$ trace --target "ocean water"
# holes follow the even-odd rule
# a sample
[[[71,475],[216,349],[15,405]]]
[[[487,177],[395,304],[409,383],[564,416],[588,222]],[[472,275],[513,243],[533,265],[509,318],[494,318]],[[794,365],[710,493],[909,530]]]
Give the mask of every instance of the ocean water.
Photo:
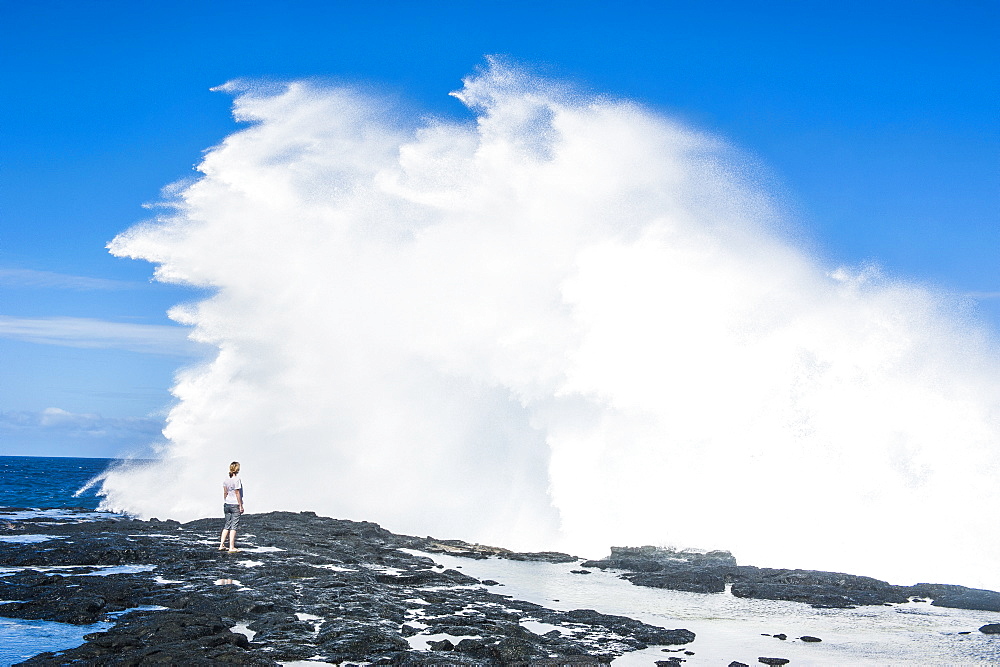
[[[83,490],[93,478],[108,468],[116,460],[99,458],[0,456],[0,521],[7,522],[44,515],[56,518],[63,515],[62,510],[75,510],[74,519],[88,518],[88,514],[80,514],[79,510],[95,511],[101,499],[95,494],[96,487]],[[54,622],[0,617],[0,667],[17,663],[41,652],[62,650],[81,645],[85,634],[106,630],[112,626],[110,620],[82,626]],[[0,537],[0,551],[7,543],[40,541],[41,536]],[[14,570],[0,567],[0,577]]]
[[[0,508],[37,508],[41,509],[72,508],[95,510],[98,506],[100,499],[96,494],[96,487],[80,492],[95,476],[108,469],[116,460],[101,458],[0,456]]]

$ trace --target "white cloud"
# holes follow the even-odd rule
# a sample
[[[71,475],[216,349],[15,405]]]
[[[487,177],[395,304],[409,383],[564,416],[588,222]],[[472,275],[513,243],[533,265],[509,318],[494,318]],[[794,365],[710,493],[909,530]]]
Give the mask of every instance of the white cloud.
[[[186,357],[200,356],[198,344],[188,339],[188,329],[178,326],[123,323],[90,318],[57,317],[24,318],[18,317],[0,316],[0,338],[5,338],[43,344],[85,348],[119,349],[142,353]]]
[[[0,268],[0,285],[11,287],[46,288],[68,289],[85,291],[100,290],[117,290],[134,289],[140,285],[134,283],[110,279],[86,277],[39,270]]]

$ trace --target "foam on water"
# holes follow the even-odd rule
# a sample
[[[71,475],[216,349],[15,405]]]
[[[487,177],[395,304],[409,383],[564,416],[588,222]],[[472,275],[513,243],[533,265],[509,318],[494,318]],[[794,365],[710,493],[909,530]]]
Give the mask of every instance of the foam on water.
[[[732,549],[742,562],[847,571],[908,583],[932,580],[1000,588],[1000,537],[979,518],[1000,500],[1000,356],[993,336],[963,314],[956,300],[932,289],[891,279],[870,268],[827,265],[789,237],[780,211],[722,142],[632,103],[581,95],[493,62],[454,94],[474,115],[464,120],[431,119],[352,89],[300,82],[277,87],[232,83],[236,118],[251,124],[205,154],[199,179],[170,187],[161,215],[118,236],[111,252],[155,263],[157,279],[209,288],[212,296],[173,308],[171,317],[192,327],[192,337],[219,348],[214,360],[180,371],[160,462],[124,464],[102,477],[103,507],[183,520],[220,513],[216,490],[230,460],[242,461],[249,511],[290,509],[379,522],[396,532],[442,535],[521,549],[560,549],[591,556],[606,556],[608,546],[652,544]],[[937,548],[915,547],[932,528]]]
[[[63,536],[29,534],[18,535],[0,536],[0,543],[8,543],[31,544],[44,542],[56,539],[64,539]]]
[[[108,576],[120,574],[131,574],[156,570],[154,565],[60,565],[56,566],[34,566],[12,567],[0,566],[0,577],[7,576],[28,570],[32,570],[40,572],[54,572],[64,576]]]

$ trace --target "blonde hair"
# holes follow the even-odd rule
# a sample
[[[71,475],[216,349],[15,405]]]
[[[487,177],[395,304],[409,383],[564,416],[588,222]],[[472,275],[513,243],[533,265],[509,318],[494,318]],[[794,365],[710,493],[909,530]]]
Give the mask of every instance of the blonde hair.
[[[238,461],[233,461],[229,467],[229,476],[232,477],[239,473],[240,469],[240,465]]]

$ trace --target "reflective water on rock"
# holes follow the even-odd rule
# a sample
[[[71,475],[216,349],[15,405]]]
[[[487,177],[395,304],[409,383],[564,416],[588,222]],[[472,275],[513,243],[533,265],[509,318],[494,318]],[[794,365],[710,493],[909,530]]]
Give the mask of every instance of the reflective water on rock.
[[[111,627],[112,623],[104,622],[87,625],[75,625],[64,623],[6,618],[0,617],[0,665],[10,665],[27,659],[43,650],[58,651],[79,646],[84,642],[84,635],[95,632],[102,632]]]
[[[657,647],[627,654],[614,661],[615,666],[645,665],[676,655],[685,657],[685,665],[723,665],[735,660],[756,665],[759,657],[788,657],[795,665],[978,664],[1000,663],[1000,637],[980,634],[978,627],[1000,619],[997,613],[935,607],[923,601],[887,606],[869,606],[852,609],[816,609],[800,603],[737,598],[727,593],[702,594],[634,586],[611,571],[592,570],[587,576],[570,572],[580,565],[515,561],[493,558],[478,560],[420,553],[449,568],[461,566],[464,573],[482,579],[492,579],[501,583],[491,590],[559,610],[586,608],[604,613],[623,615],[666,628],[685,628],[696,633],[697,638],[678,653]],[[819,637],[821,642],[801,641],[802,636]],[[784,633],[786,640],[774,637]]]

